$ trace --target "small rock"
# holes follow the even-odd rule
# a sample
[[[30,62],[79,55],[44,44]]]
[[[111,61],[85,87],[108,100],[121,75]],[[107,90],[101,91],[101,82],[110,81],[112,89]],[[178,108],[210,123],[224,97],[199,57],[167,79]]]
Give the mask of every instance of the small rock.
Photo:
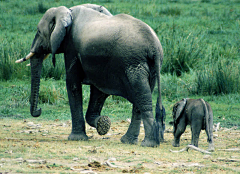
[[[80,159],[78,158],[73,158],[73,161],[78,161]]]

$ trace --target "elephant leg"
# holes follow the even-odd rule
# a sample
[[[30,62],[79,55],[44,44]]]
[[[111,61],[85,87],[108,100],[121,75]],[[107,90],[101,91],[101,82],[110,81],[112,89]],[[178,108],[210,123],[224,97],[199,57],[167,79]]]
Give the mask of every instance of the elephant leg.
[[[160,142],[159,131],[159,125],[154,119],[152,111],[145,111],[141,113],[141,116],[143,121],[145,133],[145,137],[141,144],[141,146],[153,147],[158,146]]]
[[[72,131],[68,138],[68,140],[88,140],[85,129],[85,121],[83,116],[82,103],[82,89],[81,82],[80,82],[73,80],[73,77],[70,78],[72,79],[69,79],[67,78],[66,82],[68,94],[69,101],[72,119]]]
[[[191,127],[192,137],[191,144],[197,147],[198,147],[198,143],[201,130],[202,126],[202,122],[200,121],[194,120],[196,121],[192,122]]]
[[[86,115],[86,120],[89,125],[96,128],[99,135],[104,135],[109,131],[111,124],[109,117],[105,116],[100,116],[101,111],[103,106],[106,99],[109,95],[105,94],[100,91],[95,87],[92,84],[91,86],[90,99],[88,109]]]
[[[183,134],[186,129],[187,124],[185,119],[184,118],[180,118],[179,123],[177,124],[174,123],[174,139],[172,145],[172,146],[177,147],[181,146],[180,145],[180,138],[182,134]]]
[[[207,137],[209,137],[207,140],[209,144],[208,149],[208,151],[213,152],[215,150],[213,140],[213,133],[209,133],[206,129],[205,131],[207,135]],[[209,134],[210,134],[210,135],[209,136]]]
[[[148,65],[146,64],[140,64],[136,67],[131,67],[126,71],[127,79],[126,83],[125,88],[127,92],[127,99],[131,102],[133,103],[134,107],[138,108],[142,120],[144,125],[145,135],[145,137],[141,144],[141,146],[153,147],[160,145],[159,134],[159,124],[157,124],[154,120],[152,109],[152,92],[151,85],[149,79],[149,72]],[[127,135],[135,135],[135,137],[138,133],[138,129],[140,121],[140,118],[135,110],[134,114],[133,119],[134,120],[132,124],[130,124],[131,127],[135,124],[136,129],[130,128],[129,129]]]
[[[88,136],[86,134],[85,125],[85,121],[83,116],[82,101],[82,85],[81,83],[83,78],[82,75],[83,74],[81,69],[80,60],[75,57],[73,52],[70,53],[72,54],[66,55],[65,53],[65,59],[66,79],[66,84],[68,95],[70,108],[71,112],[72,122],[72,131],[68,138],[68,140],[88,140]]]
[[[137,144],[138,142],[138,138],[140,130],[141,118],[140,112],[135,105],[134,107],[133,105],[132,113],[132,117],[130,125],[127,132],[126,133],[121,139],[122,144],[123,143],[130,144]]]

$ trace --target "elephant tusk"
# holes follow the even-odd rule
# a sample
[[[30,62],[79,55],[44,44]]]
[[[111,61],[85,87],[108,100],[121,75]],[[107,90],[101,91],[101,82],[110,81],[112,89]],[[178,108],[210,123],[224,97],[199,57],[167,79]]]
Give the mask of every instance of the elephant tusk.
[[[46,54],[43,60],[44,60],[51,54],[49,53],[47,54]]]
[[[16,63],[20,63],[25,61],[32,57],[32,56],[35,54],[31,52],[24,58],[20,59],[14,62]]]
[[[47,54],[46,54],[43,60],[45,60],[50,54],[51,53]],[[31,66],[30,62],[29,64],[25,65],[27,66]]]

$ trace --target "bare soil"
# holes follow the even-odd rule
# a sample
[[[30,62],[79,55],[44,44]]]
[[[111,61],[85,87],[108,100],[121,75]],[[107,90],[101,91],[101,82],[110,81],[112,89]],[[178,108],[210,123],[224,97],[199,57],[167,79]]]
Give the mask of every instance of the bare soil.
[[[146,147],[141,147],[140,144],[144,137],[144,131],[142,126],[139,141],[139,145],[135,145],[121,144],[120,139],[128,129],[129,122],[124,120],[119,122],[112,123],[111,129],[107,135],[103,136],[98,135],[95,129],[87,126],[86,130],[87,134],[90,138],[89,141],[68,141],[67,138],[71,131],[71,121],[64,122],[59,120],[51,121],[36,121],[35,119],[21,120],[17,120],[4,118],[0,120],[0,173],[240,173],[240,130],[235,127],[231,129],[221,128],[214,134],[215,151],[210,154],[205,154],[191,149],[180,153],[174,153],[169,150],[178,151],[187,146],[191,141],[191,132],[188,127],[186,131],[182,136],[180,147],[176,148],[172,147],[171,143],[173,139],[172,131],[172,127],[168,125],[165,134],[165,142],[158,147],[154,148]],[[208,146],[206,134],[202,130],[199,142],[199,148],[207,150]]]

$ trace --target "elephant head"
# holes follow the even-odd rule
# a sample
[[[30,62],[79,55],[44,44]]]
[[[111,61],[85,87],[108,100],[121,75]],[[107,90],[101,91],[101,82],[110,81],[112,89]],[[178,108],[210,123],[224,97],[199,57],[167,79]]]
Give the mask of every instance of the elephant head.
[[[184,109],[187,102],[187,99],[185,98],[175,104],[173,108],[172,114],[174,123],[175,125],[177,121],[183,111],[183,109]]]
[[[32,116],[37,117],[41,115],[41,109],[37,109],[38,98],[39,94],[40,79],[43,60],[47,58],[50,53],[52,54],[52,62],[55,67],[55,54],[59,53],[63,53],[63,48],[62,50],[61,45],[67,33],[67,29],[72,23],[72,17],[71,10],[63,6],[55,8],[49,8],[43,16],[39,23],[37,28],[38,30],[33,41],[30,52],[25,58],[20,59],[15,62],[20,63],[30,59],[30,63],[31,67],[31,84],[30,111]],[[113,16],[107,9],[102,6],[97,5],[93,4],[85,4],[81,6],[87,7],[104,14],[109,16]]]
[[[16,61],[16,64],[30,59],[31,67],[31,84],[30,111],[32,116],[37,117],[41,115],[41,109],[37,109],[38,98],[39,94],[40,79],[43,59],[46,58],[49,53],[52,53],[53,60],[53,64],[55,64],[55,54],[63,51],[60,50],[60,46],[66,34],[66,28],[71,25],[72,21],[71,11],[65,7],[61,6],[62,7],[48,9],[40,21],[38,25],[38,30],[33,41],[30,52],[25,58]]]

